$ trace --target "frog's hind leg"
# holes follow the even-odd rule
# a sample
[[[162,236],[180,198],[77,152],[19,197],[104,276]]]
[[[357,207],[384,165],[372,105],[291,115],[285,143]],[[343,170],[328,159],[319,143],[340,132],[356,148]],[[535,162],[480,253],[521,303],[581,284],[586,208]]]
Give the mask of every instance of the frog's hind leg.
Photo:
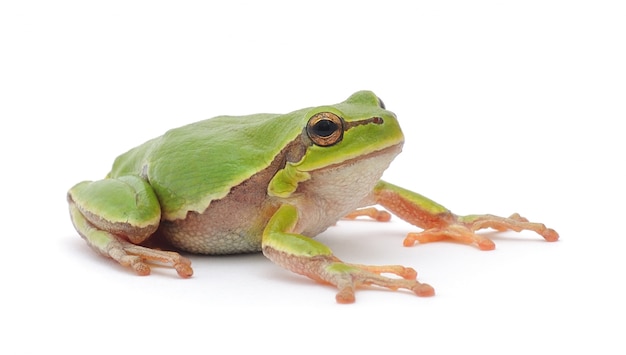
[[[353,220],[359,217],[367,217],[373,220],[380,222],[387,222],[391,220],[391,215],[388,211],[378,209],[374,207],[368,207],[366,208],[358,209],[344,216],[343,218]]]
[[[143,242],[153,234],[158,227],[160,218],[160,208],[154,195],[145,182],[138,177],[127,177],[120,179],[107,179],[94,182],[83,182],[73,187],[68,193],[68,200],[71,218],[76,229],[86,242],[94,249],[103,255],[113,259],[123,266],[130,267],[139,275],[149,275],[151,270],[148,263],[160,263],[172,265],[181,277],[190,277],[193,273],[189,260],[174,252],[157,250],[137,245]]]
[[[70,211],[71,217],[76,229],[90,247],[97,251],[101,254],[114,260],[123,266],[132,268],[139,275],[150,275],[151,269],[147,262],[157,262],[172,265],[180,276],[186,278],[191,277],[193,273],[190,260],[181,256],[177,253],[152,249],[134,244],[123,239],[111,233],[99,229],[93,226],[81,213],[74,203],[70,203]]]

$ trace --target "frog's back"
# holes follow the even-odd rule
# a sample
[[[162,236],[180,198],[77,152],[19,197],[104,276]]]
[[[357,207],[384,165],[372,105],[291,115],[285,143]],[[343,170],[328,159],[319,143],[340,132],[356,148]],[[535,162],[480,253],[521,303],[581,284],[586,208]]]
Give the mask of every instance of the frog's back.
[[[117,158],[109,176],[139,175],[147,179],[159,198],[164,220],[184,219],[189,211],[202,212],[213,201],[226,196],[232,187],[236,186],[271,164],[280,149],[299,135],[305,123],[296,122],[304,117],[301,110],[286,115],[268,114],[260,114],[245,116],[221,116],[183,126],[169,131],[162,136],[151,140],[131,150]]]

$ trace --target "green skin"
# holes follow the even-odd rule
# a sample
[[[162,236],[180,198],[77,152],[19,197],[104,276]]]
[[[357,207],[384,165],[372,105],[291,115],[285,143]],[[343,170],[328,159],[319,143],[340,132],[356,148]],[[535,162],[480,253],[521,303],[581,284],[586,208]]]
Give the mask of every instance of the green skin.
[[[149,262],[170,263],[182,277],[189,277],[192,273],[189,260],[174,252],[150,249],[149,242],[164,242],[180,250],[205,254],[222,254],[261,251],[274,262],[290,270],[338,287],[337,301],[343,303],[354,302],[354,290],[360,286],[372,284],[393,289],[404,288],[424,297],[435,293],[431,286],[417,282],[414,269],[395,265],[375,266],[347,264],[335,257],[330,249],[312,238],[344,217],[369,216],[381,221],[390,219],[388,212],[361,208],[377,204],[422,229],[420,233],[409,233],[404,245],[449,239],[475,245],[484,250],[493,249],[494,243],[474,231],[489,227],[499,230],[533,230],[549,241],[558,240],[558,234],[539,223],[532,223],[516,214],[506,218],[489,215],[456,216],[444,207],[418,194],[380,180],[380,176],[401,149],[404,137],[396,118],[371,91],[360,91],[337,105],[308,108],[285,114],[261,114],[245,116],[221,116],[174,129],[131,150],[117,158],[110,173],[103,180],[82,182],[69,189],[68,198],[72,220],[78,232],[95,250],[144,276],[150,272]],[[387,278],[381,273],[395,273],[403,278]]]

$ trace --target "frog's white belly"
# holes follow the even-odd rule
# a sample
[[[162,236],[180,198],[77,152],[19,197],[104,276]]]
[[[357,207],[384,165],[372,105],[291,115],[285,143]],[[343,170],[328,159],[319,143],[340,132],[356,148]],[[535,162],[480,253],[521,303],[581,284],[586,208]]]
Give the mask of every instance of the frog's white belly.
[[[163,221],[158,232],[177,248],[194,253],[209,254],[234,254],[260,251],[263,230],[268,220],[281,204],[288,203],[296,206],[299,212],[298,222],[293,232],[313,237],[333,225],[342,217],[360,207],[371,204],[370,197],[373,188],[393,159],[401,151],[401,144],[352,160],[311,172],[311,179],[300,183],[295,193],[287,198],[274,198],[267,196],[266,189],[257,187],[267,185],[275,171],[271,171],[254,177],[248,182],[234,188],[226,198],[212,202],[204,213],[189,212],[185,220]]]
[[[299,215],[299,220],[295,228],[294,232],[309,236],[314,236],[322,232],[346,215],[358,208],[370,205],[374,202],[371,195],[374,187],[395,156],[401,151],[401,144],[371,154],[367,156],[337,165],[324,168],[311,173],[311,179],[301,183],[297,191],[303,195],[286,200],[298,207]]]

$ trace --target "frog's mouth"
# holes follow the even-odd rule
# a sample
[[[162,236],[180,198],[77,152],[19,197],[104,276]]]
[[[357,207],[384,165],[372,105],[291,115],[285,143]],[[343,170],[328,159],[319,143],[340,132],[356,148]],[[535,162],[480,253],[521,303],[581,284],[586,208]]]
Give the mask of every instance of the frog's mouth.
[[[359,156],[327,165],[327,166],[309,170],[305,172],[313,175],[317,172],[323,172],[329,170],[339,170],[344,169],[351,174],[360,175],[367,173],[364,169],[373,172],[379,172],[381,176],[397,155],[401,153],[404,142],[400,142]],[[355,165],[359,167],[358,169],[354,169]]]

